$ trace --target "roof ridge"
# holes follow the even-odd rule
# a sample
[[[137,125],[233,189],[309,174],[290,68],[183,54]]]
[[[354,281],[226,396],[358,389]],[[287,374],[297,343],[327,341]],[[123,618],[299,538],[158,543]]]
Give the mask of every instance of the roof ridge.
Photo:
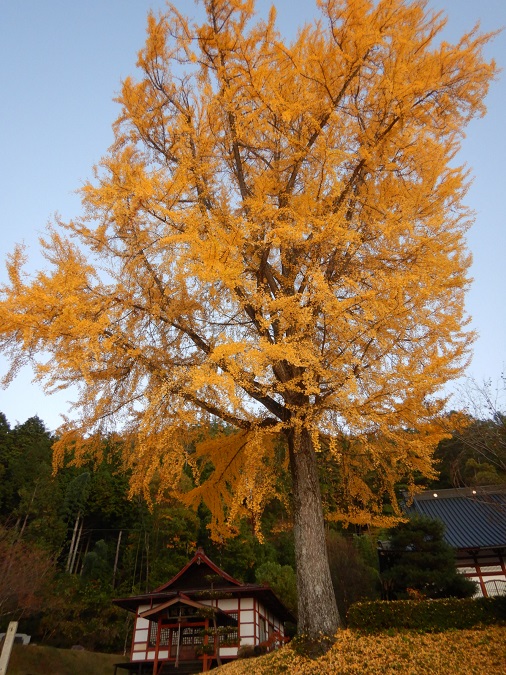
[[[211,570],[230,583],[239,586],[243,585],[241,582],[234,578],[219,567],[205,554],[204,549],[199,547],[191,560],[173,577],[171,579],[152,591],[152,593],[156,593],[161,592],[167,589],[175,583],[179,579],[194,565],[206,564]]]

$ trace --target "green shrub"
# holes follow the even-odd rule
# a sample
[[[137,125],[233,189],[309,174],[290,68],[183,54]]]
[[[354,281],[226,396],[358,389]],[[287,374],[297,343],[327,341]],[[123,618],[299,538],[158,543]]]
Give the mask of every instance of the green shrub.
[[[377,631],[389,629],[408,629],[426,631],[442,631],[452,629],[469,629],[482,625],[506,624],[506,596],[492,598],[462,599],[452,598],[425,600],[374,601],[357,603],[351,606],[348,612],[347,619],[349,628]]]
[[[255,658],[264,654],[267,653],[267,647],[264,643],[257,645],[243,645],[239,647],[237,653],[238,659],[242,659]]]

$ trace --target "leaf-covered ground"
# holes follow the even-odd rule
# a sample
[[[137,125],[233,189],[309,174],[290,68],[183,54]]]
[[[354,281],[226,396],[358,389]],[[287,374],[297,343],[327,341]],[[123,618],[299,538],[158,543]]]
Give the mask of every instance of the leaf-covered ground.
[[[348,630],[339,632],[335,645],[323,656],[313,659],[299,655],[289,646],[277,652],[255,659],[240,660],[216,670],[216,675],[274,675],[286,673],[297,675],[387,675],[391,674],[422,675],[488,675],[506,672],[506,627],[494,627],[481,630],[453,631],[436,634],[420,634],[405,632],[390,635],[386,633],[367,635]]]

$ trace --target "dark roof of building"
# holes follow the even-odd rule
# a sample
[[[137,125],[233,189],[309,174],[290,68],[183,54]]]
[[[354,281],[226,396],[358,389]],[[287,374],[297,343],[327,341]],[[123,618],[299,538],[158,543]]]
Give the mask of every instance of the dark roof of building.
[[[242,583],[235,579],[219,567],[209,558],[205,554],[203,549],[199,548],[192,559],[171,579],[154,590],[154,594],[169,590],[169,588],[177,587],[178,590],[189,589],[207,589],[212,585],[229,586],[240,586]]]
[[[487,487],[462,488],[426,491],[415,496],[412,504],[407,511],[442,521],[445,526],[445,540],[455,549],[491,548],[506,547],[506,486],[485,486]]]
[[[243,584],[229,575],[211,561],[205,554],[202,549],[198,549],[195,555],[180,572],[167,582],[153,591],[135,596],[114,599],[113,603],[131,612],[136,612],[139,605],[148,605],[152,607],[156,604],[170,602],[183,594],[186,598],[197,601],[207,597],[222,598],[244,596],[255,597],[275,615],[282,621],[296,623],[296,619],[269,586],[254,584]]]

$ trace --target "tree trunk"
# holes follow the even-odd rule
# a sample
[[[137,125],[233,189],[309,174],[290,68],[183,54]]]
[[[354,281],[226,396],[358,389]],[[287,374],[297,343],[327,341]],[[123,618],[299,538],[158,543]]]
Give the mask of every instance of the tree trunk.
[[[340,620],[330,574],[326,545],[323,513],[316,459],[311,438],[307,431],[303,430],[297,448],[292,434],[288,439],[293,490],[293,506],[295,549],[298,597],[298,633],[314,638],[320,634],[333,635],[340,626]]]
[[[21,530],[19,534],[19,539],[21,539],[23,535],[27,522],[36,494],[39,482],[39,480],[37,480],[35,484],[35,486],[30,502],[29,506],[25,515],[25,516]]]
[[[83,575],[84,565],[84,559],[85,559],[87,554],[88,554],[91,538],[91,531],[88,535],[85,549],[81,556],[80,563],[80,571],[79,573],[81,577]],[[77,569],[76,572],[77,574]]]
[[[83,527],[83,519],[81,516],[80,525],[75,542],[73,553],[70,565],[69,573],[72,574],[77,572],[77,564],[76,566],[77,556],[78,552],[82,535]],[[77,519],[79,521],[79,515]]]
[[[114,564],[112,582],[112,588],[116,587],[115,586],[115,580],[117,571],[119,555],[121,539],[122,537],[122,530],[120,530],[118,537]]]
[[[66,566],[66,572],[69,572],[73,556],[74,551],[74,547],[80,516],[80,510],[77,515],[75,523],[72,537],[68,556]]]

